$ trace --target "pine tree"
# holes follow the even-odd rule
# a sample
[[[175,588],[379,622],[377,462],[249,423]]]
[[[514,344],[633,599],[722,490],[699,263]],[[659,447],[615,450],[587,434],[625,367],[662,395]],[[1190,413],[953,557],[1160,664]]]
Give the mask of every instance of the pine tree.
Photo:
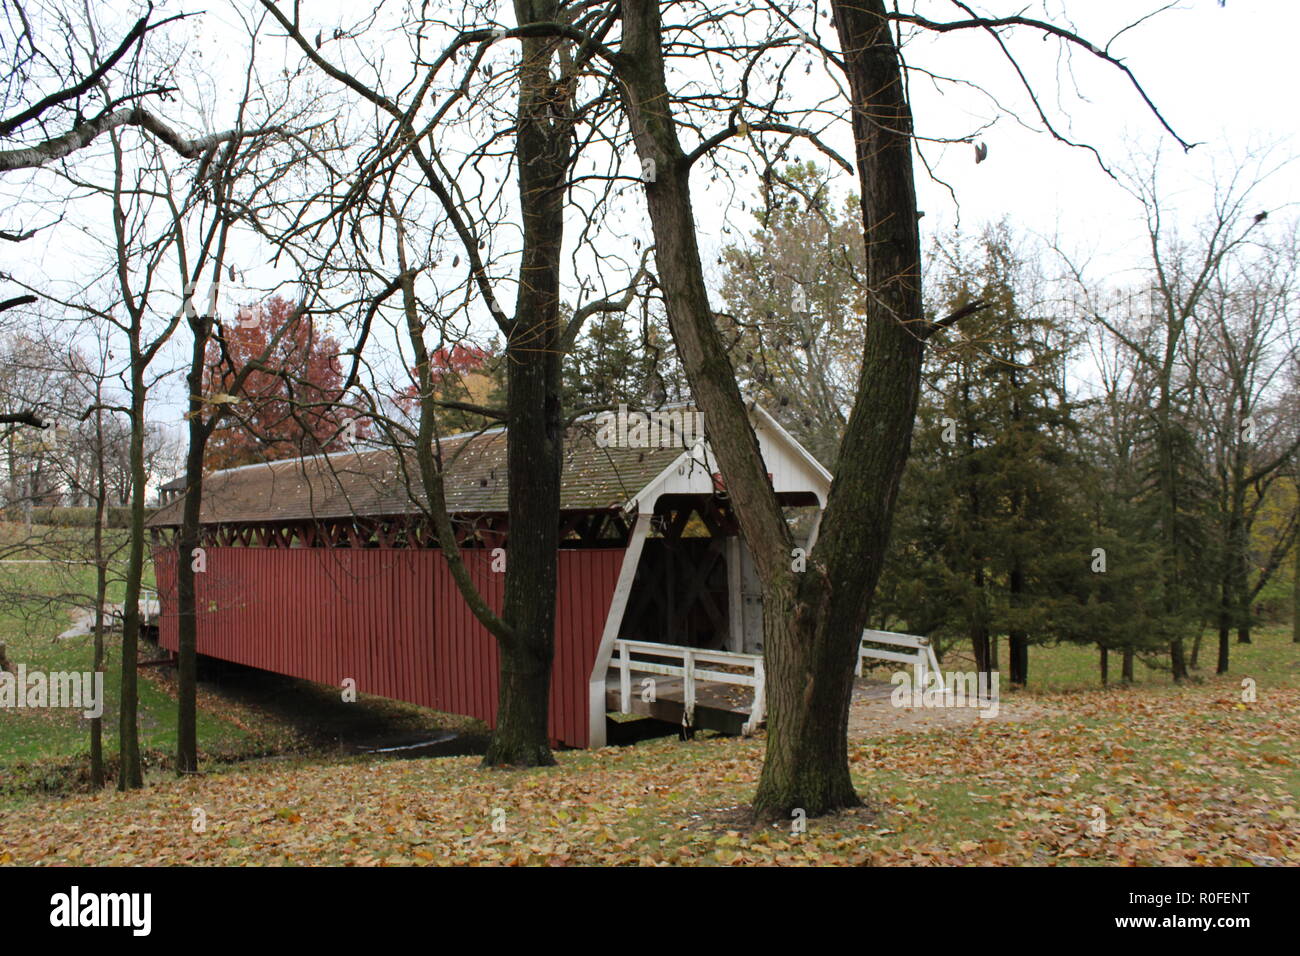
[[[1082,465],[1070,450],[1076,425],[1063,382],[1068,345],[1061,323],[1022,304],[1027,274],[1014,249],[1009,229],[1004,225],[985,231],[974,260],[959,244],[946,251],[947,275],[939,284],[946,313],[980,300],[986,307],[962,322],[962,334],[949,333],[949,348],[936,352],[929,367],[886,576],[891,612],[926,633],[937,631],[951,642],[959,635],[970,640],[978,671],[997,669],[996,640],[1007,637],[1010,679],[1019,685],[1028,682],[1028,646],[1071,637],[1088,570],[1085,529],[1074,495]],[[921,571],[924,588],[901,582]]]

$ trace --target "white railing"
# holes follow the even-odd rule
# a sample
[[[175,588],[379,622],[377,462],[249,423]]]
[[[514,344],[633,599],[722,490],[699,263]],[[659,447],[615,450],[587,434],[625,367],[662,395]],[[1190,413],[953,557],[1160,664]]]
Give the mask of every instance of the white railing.
[[[762,656],[732,652],[705,650],[675,645],[615,639],[610,666],[619,673],[619,704],[621,713],[631,713],[632,672],[682,678],[684,703],[683,725],[690,727],[693,721],[696,698],[696,681],[708,681],[754,688],[754,697],[749,720],[744,725],[744,734],[751,735],[765,718],[765,672]],[[748,673],[736,673],[702,667],[698,665],[722,665],[747,668]],[[633,658],[633,654],[660,659],[656,662]],[[666,659],[682,663],[662,663]]]
[[[927,673],[932,670],[940,690],[944,690],[943,676],[929,639],[923,636],[864,629],[855,672],[860,678],[863,668],[863,660],[867,658],[912,664],[916,672],[916,686],[923,688],[927,686]],[[909,649],[910,653],[869,646],[874,643]]]

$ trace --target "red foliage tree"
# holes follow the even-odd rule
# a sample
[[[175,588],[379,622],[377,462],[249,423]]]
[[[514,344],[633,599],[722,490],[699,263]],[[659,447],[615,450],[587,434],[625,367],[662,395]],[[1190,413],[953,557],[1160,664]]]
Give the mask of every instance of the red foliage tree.
[[[370,428],[342,390],[343,376],[339,358],[339,344],[335,338],[317,331],[310,315],[304,315],[282,336],[258,370],[249,375],[226,422],[212,433],[204,462],[210,470],[303,455],[346,450],[350,440],[368,437]],[[261,356],[278,329],[293,320],[294,304],[277,295],[263,304],[242,309],[236,319],[226,324],[226,351],[214,340],[208,347],[203,393],[210,401],[222,401],[239,370]]]
[[[495,356],[492,351],[468,345],[456,344],[449,347],[440,347],[429,354],[431,379],[438,388],[438,398],[463,400],[476,398],[467,380],[471,375],[487,373],[486,363]],[[400,407],[409,412],[418,407],[418,387],[413,383],[398,391],[396,400]],[[413,380],[418,378],[413,368],[410,374]]]
[[[429,352],[429,373],[435,387],[434,397],[444,402],[467,402],[479,405],[489,402],[494,389],[504,390],[504,382],[500,376],[504,369],[494,362],[498,357],[493,351],[470,345],[454,345]],[[448,409],[439,417],[443,430],[469,432],[481,425],[483,421],[471,412]],[[420,403],[419,388],[412,382],[417,378],[416,371],[411,368],[412,383],[395,395],[397,406],[407,412],[415,412]]]
[[[449,377],[458,378],[481,369],[492,354],[490,351],[473,346],[455,344],[449,349],[445,347],[436,350],[429,355],[431,373],[443,380]]]

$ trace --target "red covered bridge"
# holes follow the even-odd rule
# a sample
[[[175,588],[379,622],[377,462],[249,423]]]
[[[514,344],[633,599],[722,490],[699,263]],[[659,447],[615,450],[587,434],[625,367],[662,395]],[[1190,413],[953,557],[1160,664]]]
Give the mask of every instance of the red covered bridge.
[[[494,639],[470,612],[443,562],[403,455],[389,449],[285,460],[218,471],[205,478],[201,517],[206,568],[198,577],[198,652],[212,657],[339,687],[350,677],[359,691],[493,721],[497,702],[497,651]],[[555,654],[549,724],[553,743],[580,747],[604,745],[611,655],[630,661],[630,641],[697,649],[707,664],[711,652],[761,654],[761,609],[754,574],[707,443],[679,425],[691,409],[657,412],[674,418],[660,431],[635,418],[623,431],[581,422],[568,435],[563,476]],[[506,517],[506,433],[498,430],[442,440],[448,506],[468,565],[482,594],[499,609],[504,576],[492,570],[493,549],[509,545]],[[752,418],[775,489],[793,516],[803,509],[805,534],[814,534],[831,476],[764,411],[756,408]],[[180,519],[179,489],[172,483],[170,500],[150,521],[161,606],[160,641],[177,650],[174,534]]]

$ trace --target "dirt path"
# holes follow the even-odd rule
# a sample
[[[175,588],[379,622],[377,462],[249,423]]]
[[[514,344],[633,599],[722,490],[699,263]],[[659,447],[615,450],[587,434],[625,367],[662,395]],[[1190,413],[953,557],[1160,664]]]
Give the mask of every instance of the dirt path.
[[[1047,703],[1028,699],[1004,698],[998,702],[996,716],[987,708],[988,717],[981,716],[982,711],[975,707],[895,707],[890,698],[895,685],[881,681],[859,679],[856,683],[850,710],[849,725],[849,738],[868,738],[892,735],[896,733],[968,726],[979,723],[1033,721],[1057,713],[1057,709]]]

